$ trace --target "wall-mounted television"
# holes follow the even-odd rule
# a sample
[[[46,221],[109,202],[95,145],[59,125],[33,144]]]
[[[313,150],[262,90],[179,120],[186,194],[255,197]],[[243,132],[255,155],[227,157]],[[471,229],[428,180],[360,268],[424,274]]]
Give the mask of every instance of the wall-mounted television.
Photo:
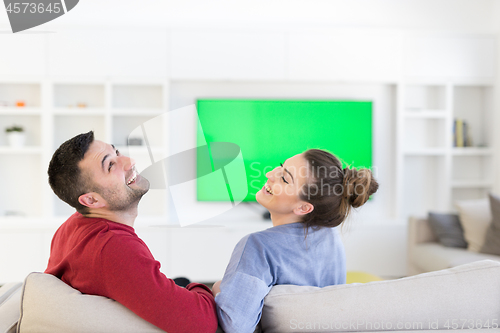
[[[239,99],[199,99],[196,104],[200,125],[197,131],[197,142],[205,141],[210,151],[210,143],[225,142],[234,143],[240,147],[245,167],[248,194],[243,201],[255,201],[255,195],[262,187],[266,180],[265,174],[288,158],[311,148],[325,149],[336,155],[345,166],[370,168],[372,164],[372,101],[322,100],[261,100]],[[225,187],[206,181],[197,181],[197,201],[228,201],[228,196]],[[202,156],[198,152],[197,161],[197,172],[203,169],[223,162],[214,160],[214,156]],[[227,185],[227,191],[232,191]],[[211,161],[207,162],[208,157]]]

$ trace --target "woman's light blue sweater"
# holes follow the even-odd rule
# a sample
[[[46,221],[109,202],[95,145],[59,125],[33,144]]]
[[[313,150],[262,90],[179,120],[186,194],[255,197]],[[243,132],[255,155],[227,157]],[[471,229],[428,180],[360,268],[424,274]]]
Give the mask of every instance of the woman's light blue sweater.
[[[238,333],[253,332],[260,319],[265,297],[269,292],[272,286],[286,284],[321,287],[345,283],[346,279],[345,256],[344,248],[338,232],[337,228],[321,228],[317,230],[307,229],[307,237],[302,223],[294,223],[274,227],[245,236],[237,245],[234,250],[220,286],[221,291],[215,298],[220,325],[226,333]]]

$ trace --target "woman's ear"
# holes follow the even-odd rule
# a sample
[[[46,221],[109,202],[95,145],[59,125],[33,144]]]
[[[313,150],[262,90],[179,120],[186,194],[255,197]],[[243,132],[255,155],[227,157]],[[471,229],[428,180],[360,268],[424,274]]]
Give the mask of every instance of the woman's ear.
[[[310,203],[306,202],[301,202],[299,206],[294,209],[293,212],[297,215],[305,215],[313,211],[314,210],[314,206]]]
[[[95,209],[96,208],[101,208],[105,206],[106,204],[105,200],[98,194],[94,192],[90,192],[80,196],[78,199],[79,203],[83,205],[84,206]]]

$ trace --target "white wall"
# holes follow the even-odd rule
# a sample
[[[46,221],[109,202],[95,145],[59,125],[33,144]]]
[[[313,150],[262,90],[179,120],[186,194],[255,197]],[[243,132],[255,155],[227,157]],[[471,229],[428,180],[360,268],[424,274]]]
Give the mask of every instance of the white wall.
[[[191,27],[205,25],[225,27],[234,26],[264,27],[268,26],[289,27],[314,26],[345,26],[399,28],[407,29],[458,30],[473,32],[497,29],[498,21],[492,8],[496,5],[496,0],[325,0],[216,0],[209,1],[201,0],[144,0],[139,2],[130,0],[87,0],[79,2],[77,6],[67,14],[43,26],[38,30],[50,30],[55,27],[74,25],[94,26],[98,25],[115,27],[120,26],[168,26]],[[6,11],[0,10],[0,27],[9,27]]]
[[[498,106],[500,102],[500,52],[497,51],[497,71],[496,76],[497,80],[496,82],[495,101],[495,105]],[[495,18],[495,27],[496,31],[500,31],[500,1],[495,1],[492,9],[492,13]],[[497,171],[496,176],[496,184],[493,190],[495,194],[500,194],[500,156],[497,155],[495,158],[495,167]],[[496,143],[496,147],[500,147],[500,132],[495,130],[494,135],[494,142]],[[500,110],[496,109],[494,113],[495,118],[493,120],[495,124],[499,124],[500,124]],[[498,129],[498,125],[494,126]],[[500,38],[497,39],[500,41]]]

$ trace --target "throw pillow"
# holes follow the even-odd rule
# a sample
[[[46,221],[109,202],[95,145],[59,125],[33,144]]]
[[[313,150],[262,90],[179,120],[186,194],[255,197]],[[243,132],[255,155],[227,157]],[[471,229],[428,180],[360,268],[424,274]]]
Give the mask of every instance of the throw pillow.
[[[460,223],[458,215],[454,214],[444,214],[429,212],[428,217],[429,225],[441,244],[447,247],[467,248],[467,243],[464,238],[463,229]]]
[[[489,254],[500,255],[500,197],[496,195],[491,194],[489,195],[490,203],[490,207],[492,215],[492,221],[487,231],[484,244],[480,252]]]
[[[487,230],[491,222],[492,218],[488,199],[480,199],[478,200],[464,200],[455,202],[455,205],[458,210],[461,224],[464,231],[464,237],[468,244],[468,250],[476,252],[479,252],[484,242]]]

